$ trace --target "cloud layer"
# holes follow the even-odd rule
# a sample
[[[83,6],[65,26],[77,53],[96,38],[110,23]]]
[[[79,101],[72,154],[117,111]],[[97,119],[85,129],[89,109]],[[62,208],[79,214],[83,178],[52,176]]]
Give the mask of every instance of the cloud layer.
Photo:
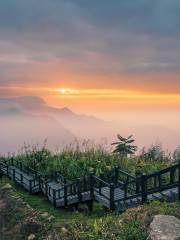
[[[152,85],[154,90],[157,86],[163,83],[169,87],[173,82],[172,91],[180,91],[179,77],[180,67],[180,17],[179,12],[180,8],[180,4],[179,0],[125,0],[121,1],[115,0],[92,1],[80,0],[30,0],[7,0],[0,2],[0,80],[1,86],[15,85],[46,84],[50,82],[58,84],[57,74],[62,81],[69,81],[71,85],[74,82],[82,86],[91,85],[89,79],[96,79],[91,81],[98,86],[103,86],[105,81],[106,86],[119,87],[124,86],[124,80],[129,76],[128,85],[133,85],[138,87],[143,84],[148,87]],[[74,75],[73,81],[69,75]],[[106,78],[98,78],[102,76],[109,76]],[[51,75],[56,73],[56,77]]]

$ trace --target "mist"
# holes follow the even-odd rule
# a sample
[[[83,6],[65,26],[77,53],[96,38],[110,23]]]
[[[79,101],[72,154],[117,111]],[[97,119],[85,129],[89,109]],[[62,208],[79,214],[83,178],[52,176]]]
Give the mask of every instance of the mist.
[[[100,118],[83,114],[77,114],[67,107],[59,108],[50,106],[41,98],[33,96],[24,96],[26,97],[21,97],[5,99],[0,99],[0,152],[3,153],[20,151],[25,143],[30,145],[37,144],[42,145],[46,138],[47,140],[47,146],[51,149],[62,149],[76,139],[89,139],[97,143],[101,143],[103,139],[107,139],[108,144],[115,140],[118,133],[124,136],[127,136],[133,133],[137,145],[140,149],[145,146],[147,147],[152,144],[161,143],[164,148],[172,151],[179,146],[180,140],[180,132],[178,126],[180,120],[180,116],[174,111],[151,112],[133,111],[119,111],[116,120],[112,120]]]

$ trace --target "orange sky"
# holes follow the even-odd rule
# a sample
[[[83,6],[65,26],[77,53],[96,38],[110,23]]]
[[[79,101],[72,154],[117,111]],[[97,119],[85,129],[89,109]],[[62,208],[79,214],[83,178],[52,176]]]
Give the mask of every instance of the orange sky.
[[[172,111],[180,109],[180,94],[173,89],[167,88],[160,91],[156,90],[153,85],[149,84],[149,88],[146,89],[140,88],[135,89],[135,86],[130,87],[127,82],[127,85],[123,84],[124,89],[118,88],[108,88],[96,86],[98,88],[88,88],[89,85],[91,87],[91,83],[86,82],[86,86],[82,85],[70,84],[61,83],[59,84],[55,81],[53,81],[57,83],[46,83],[47,86],[42,85],[38,84],[38,86],[34,87],[29,84],[22,86],[9,86],[1,87],[0,90],[7,93],[10,97],[13,96],[18,96],[33,95],[42,97],[49,105],[57,107],[64,107],[66,106],[77,112],[89,114],[107,118],[112,119],[118,117],[117,108],[119,112],[138,111],[146,112],[149,111],[166,111],[172,110]]]
[[[176,24],[180,21],[178,1],[157,1],[144,3],[143,1],[93,1],[77,0],[69,1],[65,0],[57,1],[46,0],[42,5],[41,1],[26,1],[15,0],[11,1],[0,1],[0,97],[5,98],[26,95],[32,95],[44,98],[49,105],[61,107],[67,106],[78,112],[108,116],[116,118],[117,110],[122,111],[165,111],[179,111],[180,103],[180,43],[179,39],[180,31]],[[56,89],[71,89],[64,93]]]
[[[36,96],[44,99],[48,105],[56,107],[67,107],[76,113],[96,116],[105,120],[117,120],[115,133],[125,129],[125,135],[133,129],[137,131],[144,145],[145,138],[150,142],[160,136],[165,143],[167,139],[175,146],[179,142],[180,102],[180,27],[179,0],[169,1],[157,1],[123,0],[125,1],[95,0],[33,0],[29,1],[16,0],[0,1],[0,103],[11,102],[6,99],[22,96]],[[152,135],[151,141],[148,138]]]
[[[157,73],[135,74],[125,73],[118,74],[113,73],[109,74],[92,72],[86,72],[71,63],[65,62],[49,62],[33,64],[25,68],[21,68],[19,72],[17,69],[11,69],[10,74],[15,80],[0,86],[0,90],[1,96],[9,97],[31,95],[43,97],[50,105],[61,107],[67,106],[78,112],[94,114],[104,112],[108,115],[113,112],[116,113],[117,109],[130,110],[136,109],[146,111],[164,109],[168,110],[171,109],[179,109],[180,105],[180,74],[176,73]],[[18,80],[22,78],[22,82]]]

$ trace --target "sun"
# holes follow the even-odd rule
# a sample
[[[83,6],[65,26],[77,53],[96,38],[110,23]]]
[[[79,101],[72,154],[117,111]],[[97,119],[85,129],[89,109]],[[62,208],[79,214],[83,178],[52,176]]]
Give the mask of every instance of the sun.
[[[62,95],[75,95],[80,94],[80,91],[76,89],[66,88],[60,88],[53,90],[55,91]]]
[[[64,94],[68,93],[68,89],[62,88],[60,90],[59,88],[59,92],[62,94]]]

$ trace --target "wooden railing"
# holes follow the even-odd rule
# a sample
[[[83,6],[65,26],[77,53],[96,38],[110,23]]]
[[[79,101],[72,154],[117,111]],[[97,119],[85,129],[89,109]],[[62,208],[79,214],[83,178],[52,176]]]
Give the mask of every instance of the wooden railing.
[[[32,179],[28,179],[30,178],[25,176],[22,171],[19,171],[20,169],[17,170],[16,168],[12,168],[10,167],[15,165],[12,165],[12,161],[10,166],[9,164],[8,166],[8,162],[1,161],[0,164],[0,168],[2,173],[3,173],[13,180],[17,183],[21,185],[21,186],[25,186],[32,194],[34,189],[39,187],[40,176],[38,175],[34,176],[34,178]]]
[[[69,180],[65,177],[58,171],[54,171],[56,172],[53,172],[53,176],[56,181],[60,183],[65,184],[70,183],[70,180]]]
[[[126,182],[136,179],[136,177],[120,169],[120,167],[117,167],[110,171],[107,171],[100,175],[100,178],[109,183],[114,183],[115,185],[124,184]]]
[[[104,194],[102,191],[102,189],[107,187],[108,188],[110,187],[110,183],[109,183],[105,181],[99,177],[95,176],[93,176],[93,184],[94,192],[98,192],[97,193],[105,198],[109,199],[107,196],[107,194]]]
[[[151,194],[164,191],[164,190],[171,189],[175,187],[178,187],[178,198],[180,201],[180,162],[179,160],[178,164],[172,166],[157,172],[151,174],[145,175],[147,174],[143,174],[139,177],[136,177],[135,179],[120,185],[119,186],[124,192],[124,196],[120,199],[116,201],[123,201],[131,199],[138,197],[141,197],[142,204],[146,202],[148,199],[148,195]]]
[[[88,177],[79,178],[72,182],[69,181],[65,183],[62,187],[59,187],[59,189],[54,189],[54,188],[49,186],[49,190],[48,195],[53,198],[53,202],[56,207],[57,200],[58,201],[63,200],[64,202],[64,206],[67,206],[68,204],[68,198],[71,197],[75,197],[79,200],[77,201],[81,203],[83,195],[82,194],[88,191],[91,196],[92,192],[91,177],[92,176]]]
[[[178,188],[178,198],[180,201],[180,161],[176,164],[172,166],[157,172],[148,175],[144,174],[140,176],[136,177],[131,175],[126,172],[121,170],[120,168],[116,168],[109,172],[105,172],[99,176],[91,175],[79,178],[72,182],[65,178],[61,173],[57,171],[47,175],[36,171],[11,158],[7,161],[0,161],[0,166],[1,174],[5,173],[7,176],[11,176],[14,181],[26,184],[24,180],[27,180],[25,176],[21,173],[25,172],[29,175],[34,176],[33,180],[29,180],[30,188],[30,192],[32,192],[34,188],[38,187],[38,183],[42,191],[48,196],[52,198],[55,206],[58,201],[64,201],[64,206],[67,206],[69,201],[70,197],[76,197],[80,203],[83,198],[83,194],[88,192],[90,199],[94,200],[94,195],[101,197],[109,202],[109,208],[113,210],[116,203],[126,201],[135,198],[140,198],[142,204],[147,202],[149,195],[169,189],[176,187]],[[54,181],[61,185],[57,189],[50,185],[48,183]],[[117,190],[122,192],[122,194],[115,198]],[[15,171],[17,170],[10,167],[15,166],[23,172]]]
[[[6,164],[8,166],[13,166],[19,168],[19,170],[20,170],[30,175],[37,176],[41,175],[41,173],[30,167],[26,165],[21,161],[15,160],[12,156],[11,158],[3,160],[4,161],[0,161],[2,163]]]

